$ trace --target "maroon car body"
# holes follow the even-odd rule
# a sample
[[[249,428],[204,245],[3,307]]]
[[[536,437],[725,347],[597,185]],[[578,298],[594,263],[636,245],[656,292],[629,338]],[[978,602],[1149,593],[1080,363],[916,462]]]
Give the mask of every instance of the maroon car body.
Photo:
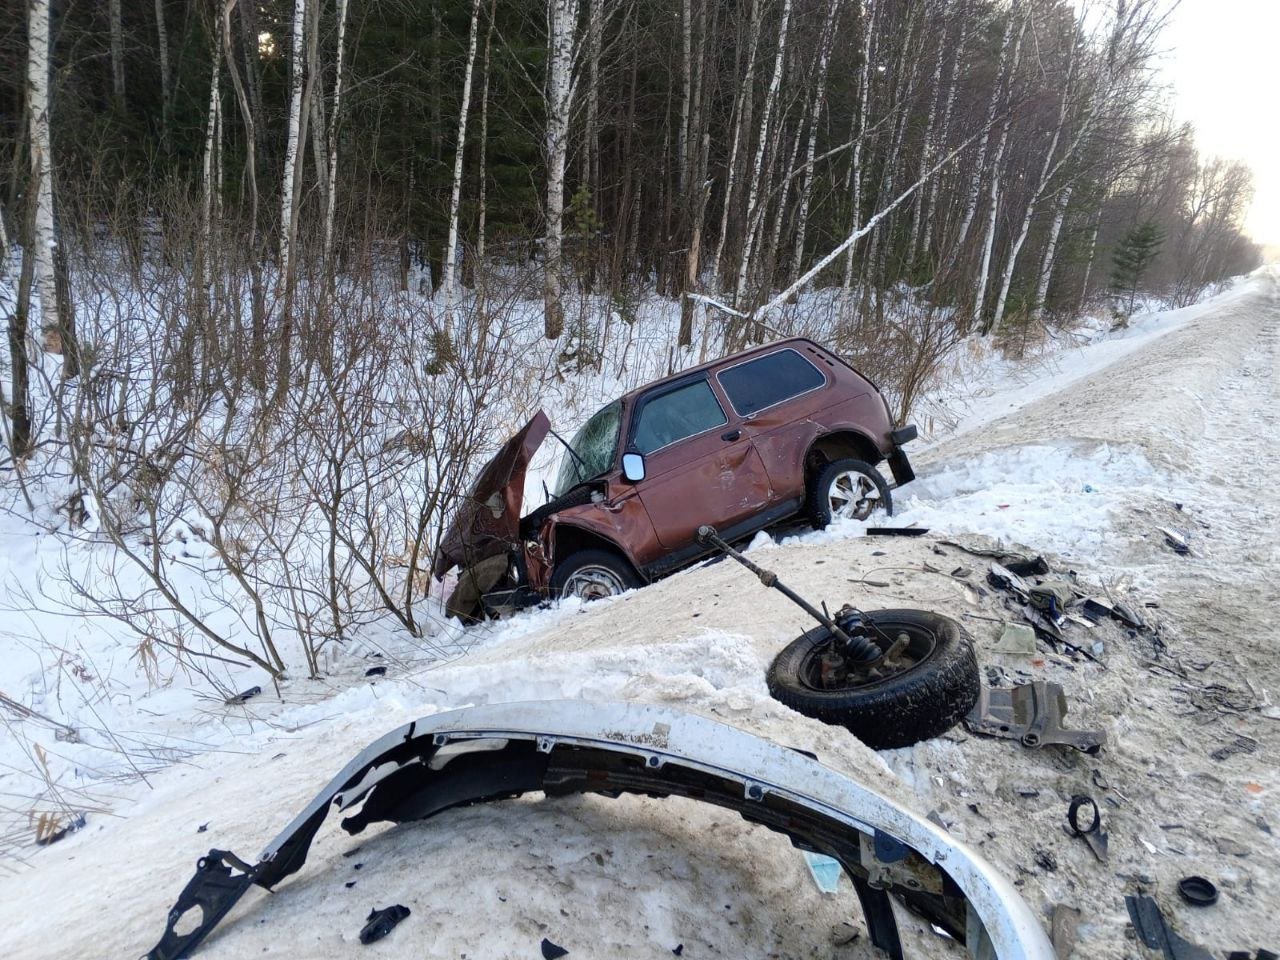
[[[694,539],[699,525],[710,524],[732,541],[814,508],[826,493],[813,487],[829,466],[852,463],[875,483],[886,507],[892,509],[887,485],[873,467],[886,460],[899,486],[914,478],[902,445],[917,434],[914,425],[895,430],[887,405],[876,386],[831,352],[808,339],[791,338],[748,350],[640,387],[602,409],[580,432],[569,452],[553,501],[517,521],[526,467],[550,426],[541,411],[483,470],[470,498],[460,509],[437,555],[434,571],[438,578],[454,566],[466,569],[507,550],[512,561],[504,600],[577,592],[566,590],[565,564],[575,557],[616,558],[611,566],[624,588],[648,582],[696,561],[709,551]]]

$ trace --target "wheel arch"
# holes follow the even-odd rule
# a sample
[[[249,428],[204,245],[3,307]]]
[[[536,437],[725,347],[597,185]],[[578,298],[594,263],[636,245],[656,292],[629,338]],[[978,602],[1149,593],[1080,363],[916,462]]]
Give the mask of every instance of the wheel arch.
[[[639,580],[644,583],[650,582],[631,555],[617,542],[600,533],[574,523],[566,522],[556,522],[549,531],[551,543],[551,566],[553,571],[557,564],[574,553],[589,549],[605,550],[616,555],[628,564]]]
[[[829,432],[816,437],[811,443],[806,453],[804,462],[806,482],[827,464],[846,458],[859,459],[873,466],[885,459],[875,442],[866,434],[850,427]]]

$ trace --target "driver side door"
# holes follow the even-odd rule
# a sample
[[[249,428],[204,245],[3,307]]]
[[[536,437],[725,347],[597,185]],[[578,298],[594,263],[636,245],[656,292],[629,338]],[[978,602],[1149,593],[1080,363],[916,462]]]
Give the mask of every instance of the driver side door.
[[[764,511],[772,494],[762,460],[738,418],[723,401],[705,375],[701,375],[664,385],[637,400],[631,417],[627,450],[645,456],[645,478],[635,486],[661,546],[671,551],[692,544],[699,525],[710,524],[721,530]]]

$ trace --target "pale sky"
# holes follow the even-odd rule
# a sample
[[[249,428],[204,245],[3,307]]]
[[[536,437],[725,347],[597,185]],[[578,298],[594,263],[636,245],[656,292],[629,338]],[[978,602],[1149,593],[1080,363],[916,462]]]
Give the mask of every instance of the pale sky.
[[[1245,226],[1254,241],[1280,245],[1280,0],[1181,0],[1163,36],[1167,53],[1162,59],[1163,75],[1173,88],[1177,118],[1194,123],[1200,153],[1244,160],[1254,172],[1255,198]]]

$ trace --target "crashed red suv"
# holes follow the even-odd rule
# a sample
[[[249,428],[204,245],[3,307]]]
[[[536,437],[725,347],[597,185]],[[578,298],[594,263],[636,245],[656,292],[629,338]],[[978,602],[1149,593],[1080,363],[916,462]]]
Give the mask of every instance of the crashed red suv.
[[[887,405],[876,386],[831,352],[807,339],[793,338],[751,349],[640,387],[598,410],[568,442],[551,500],[521,519],[525,473],[531,458],[552,428],[541,410],[486,466],[443,539],[432,570],[439,580],[454,566],[460,569],[458,585],[448,603],[449,612],[465,619],[550,597],[575,595],[587,599],[613,595],[664,576],[705,556],[710,551],[694,539],[699,526],[709,523],[729,542],[800,514],[821,528],[837,517],[865,519],[877,509],[892,513],[891,489],[876,466],[885,460],[899,487],[915,476],[901,445],[917,436],[914,424],[895,429]]]

